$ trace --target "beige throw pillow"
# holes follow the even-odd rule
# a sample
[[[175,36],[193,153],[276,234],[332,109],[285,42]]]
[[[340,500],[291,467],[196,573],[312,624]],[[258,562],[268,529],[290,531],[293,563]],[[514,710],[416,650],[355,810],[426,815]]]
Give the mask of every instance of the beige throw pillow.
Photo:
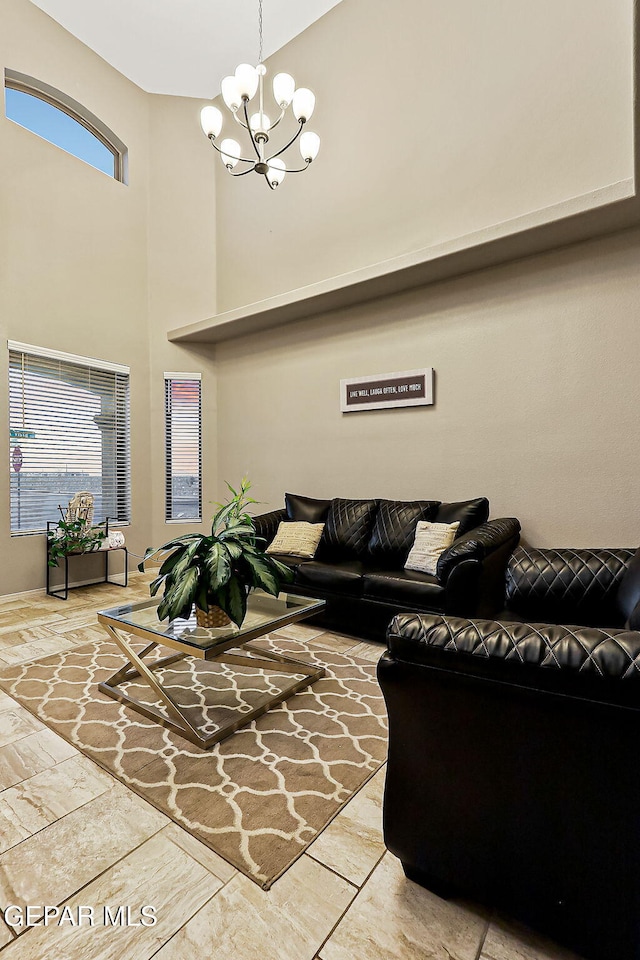
[[[420,521],[417,523],[414,543],[405,564],[405,569],[416,571],[435,576],[440,555],[453,544],[460,522],[449,524]]]
[[[321,523],[314,524],[307,522],[288,522],[284,521],[279,524],[276,536],[266,550],[266,554],[275,554],[286,555],[309,559],[314,557],[320,541],[325,524]]]

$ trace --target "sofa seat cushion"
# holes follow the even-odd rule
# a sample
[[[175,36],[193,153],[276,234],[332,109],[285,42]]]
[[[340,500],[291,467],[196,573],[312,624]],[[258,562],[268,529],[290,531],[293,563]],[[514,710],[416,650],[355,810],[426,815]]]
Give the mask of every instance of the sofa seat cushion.
[[[415,538],[417,522],[432,520],[439,506],[439,501],[420,500],[416,501],[403,501],[381,500],[379,506],[368,546],[368,553],[374,562],[389,567],[403,567]]]
[[[314,588],[325,593],[337,593],[359,598],[362,594],[362,580],[363,566],[360,561],[354,560],[332,563],[327,563],[317,560],[303,562],[297,567],[295,582],[297,586],[308,588],[312,595]]]
[[[363,580],[363,596],[368,599],[395,604],[409,604],[413,608],[420,607],[426,610],[440,611],[444,609],[445,588],[433,576],[415,571],[401,570],[366,571]]]
[[[355,500],[336,498],[331,501],[318,556],[319,560],[333,561],[362,560],[366,553],[378,505],[378,500]]]

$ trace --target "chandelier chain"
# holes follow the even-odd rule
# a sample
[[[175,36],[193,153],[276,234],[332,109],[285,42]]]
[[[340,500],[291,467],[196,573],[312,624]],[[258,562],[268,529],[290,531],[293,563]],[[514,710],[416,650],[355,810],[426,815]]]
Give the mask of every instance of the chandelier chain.
[[[263,0],[259,0],[259,14],[258,18],[259,22],[259,54],[258,63],[262,63],[263,57]]]

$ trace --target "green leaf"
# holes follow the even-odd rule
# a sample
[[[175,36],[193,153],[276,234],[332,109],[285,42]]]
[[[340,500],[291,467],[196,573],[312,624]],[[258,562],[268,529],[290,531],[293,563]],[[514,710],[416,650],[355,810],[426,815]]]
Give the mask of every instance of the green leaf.
[[[243,585],[237,579],[233,578],[229,582],[224,589],[224,595],[225,605],[220,604],[229,617],[237,626],[241,626],[246,614],[247,600],[247,595]]]
[[[194,566],[193,561],[201,545],[200,541],[192,541],[183,552],[180,558],[173,568],[172,572],[173,576],[176,580],[180,579],[184,574],[186,570],[193,566]]]
[[[176,538],[157,548],[149,547],[146,548],[144,558],[138,566],[139,571],[144,573],[144,566],[145,562],[155,556],[180,547],[186,547],[190,541],[202,539],[202,534],[190,534],[180,538]]]
[[[151,582],[149,586],[150,592],[150,597],[155,597],[160,587],[165,580],[165,576],[159,576]]]
[[[220,533],[219,538],[222,542],[232,538],[253,541],[255,531],[252,524],[248,525],[243,523],[237,523],[232,526],[230,526]]]
[[[144,556],[142,560],[138,565],[138,569],[140,572],[144,572],[144,565],[147,559],[154,555],[156,551],[154,547],[146,547]]]
[[[174,584],[172,588],[167,592],[158,607],[158,617],[161,621],[166,618],[174,619],[190,607],[193,602],[198,586],[198,568],[192,567],[187,570],[182,578]]]
[[[164,560],[160,568],[159,573],[161,575],[165,575],[171,572],[184,554],[186,547],[178,547]]]
[[[279,578],[266,560],[250,554],[246,553],[244,557],[245,561],[250,568],[254,576],[255,585],[260,587],[270,594],[276,597],[279,592],[280,584]]]
[[[212,587],[216,589],[225,585],[228,581],[231,575],[231,566],[228,552],[225,546],[220,543],[214,543],[209,551],[204,557],[205,566],[209,574]]]
[[[212,536],[215,536],[217,530],[222,524],[226,522],[228,517],[232,514],[235,508],[235,503],[228,503],[230,504],[223,505],[220,510],[216,513],[212,519]]]
[[[228,552],[232,560],[238,559],[243,553],[243,547],[235,540],[229,540],[224,542],[224,547]]]
[[[293,582],[295,575],[294,570],[285,564],[273,557],[269,557],[269,562],[274,568],[279,578],[285,583],[289,583]]]
[[[198,608],[207,613],[209,606],[208,598],[209,596],[207,586],[207,584],[200,581],[196,595],[196,604]]]

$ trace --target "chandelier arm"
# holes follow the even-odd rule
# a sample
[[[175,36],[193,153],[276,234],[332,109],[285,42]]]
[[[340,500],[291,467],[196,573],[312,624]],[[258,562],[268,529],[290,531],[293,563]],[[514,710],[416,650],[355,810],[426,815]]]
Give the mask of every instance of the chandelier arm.
[[[243,128],[248,130],[249,129],[248,125],[243,122],[238,116],[237,110],[233,115],[235,121]]]
[[[284,172],[288,174],[289,173],[293,173],[304,172],[308,169],[310,165],[310,161],[309,160],[304,168],[291,169],[287,168],[286,168]]]
[[[245,175],[254,172],[255,166],[254,161],[249,161],[252,165],[252,166],[238,173],[234,173],[230,171],[230,175],[234,177],[244,176]]]
[[[224,154],[224,152],[218,147],[214,141],[211,136],[208,137],[209,141],[216,151],[222,155],[229,156],[229,154]],[[241,157],[233,158],[241,162],[249,163],[253,165],[255,163],[254,159],[249,159]]]
[[[244,98],[243,103],[244,114],[247,128],[252,144],[257,156],[259,161],[263,160],[262,159],[260,152],[252,131],[250,127],[247,108],[247,103],[248,101]]]
[[[280,123],[284,116],[286,111],[286,108],[282,109],[281,110],[280,116],[271,124],[270,130],[272,130]]]
[[[276,188],[271,182],[269,179],[269,178],[266,174],[264,175],[269,187],[273,192]]]
[[[289,142],[276,153],[269,157],[266,161],[268,163],[275,158],[279,156],[283,153],[297,140],[301,133],[303,129],[305,121],[300,119],[298,130],[294,136]]]

